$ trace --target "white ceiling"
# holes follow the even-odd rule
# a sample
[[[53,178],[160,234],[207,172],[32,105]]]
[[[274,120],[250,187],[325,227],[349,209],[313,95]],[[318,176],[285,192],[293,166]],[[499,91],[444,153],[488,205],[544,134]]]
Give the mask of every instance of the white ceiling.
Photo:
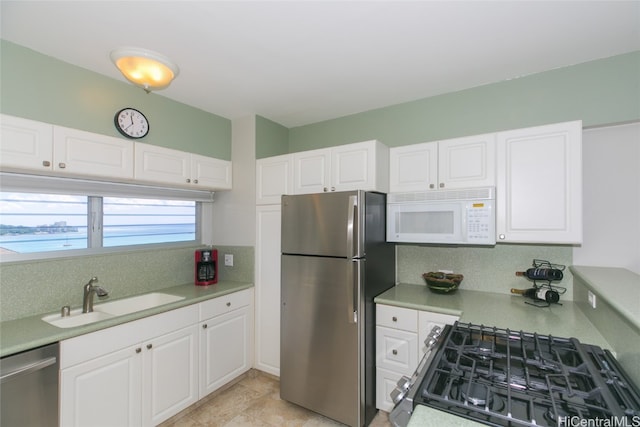
[[[640,49],[640,1],[496,1],[222,1],[1,1],[1,38],[118,80],[125,80],[109,60],[109,51],[120,46],[137,46],[157,51],[173,59],[180,67],[180,74],[170,87],[158,94],[230,119],[255,113],[288,127],[293,127],[575,64]]]

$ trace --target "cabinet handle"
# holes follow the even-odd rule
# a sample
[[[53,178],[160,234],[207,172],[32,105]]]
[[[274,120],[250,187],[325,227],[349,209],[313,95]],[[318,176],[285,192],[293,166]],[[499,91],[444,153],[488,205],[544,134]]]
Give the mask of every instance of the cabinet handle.
[[[507,237],[503,234],[500,234],[499,237],[500,240],[503,240]]]
[[[397,355],[398,353],[399,352],[395,349],[391,351],[393,352],[392,353],[393,355]]]
[[[334,192],[335,191],[335,187],[331,187],[331,191]]]
[[[45,159],[42,163],[43,166],[45,167],[49,167],[51,166],[51,162],[46,160]]]
[[[66,168],[66,164],[62,162],[60,163],[59,164],[59,168],[63,169]]]
[[[153,348],[152,347],[152,344],[147,344],[146,348],[149,349]]]
[[[435,188],[434,184],[430,184],[429,187],[430,189],[434,189]]]
[[[194,179],[193,182],[194,184],[198,184],[198,180],[196,179]]]
[[[393,316],[392,319],[393,322],[397,322],[397,317],[395,316]]]
[[[135,351],[137,353],[139,353],[143,350],[140,348],[136,348]]]
[[[440,183],[439,186],[440,188],[444,188],[445,186],[445,184],[444,183]]]
[[[230,301],[229,303],[228,301],[226,304],[227,307],[230,307],[231,305]]]
[[[208,325],[207,324],[203,324],[202,327],[203,329],[207,329],[208,327]]]
[[[326,188],[325,186],[323,189],[324,192],[327,192],[328,190],[327,186]]]

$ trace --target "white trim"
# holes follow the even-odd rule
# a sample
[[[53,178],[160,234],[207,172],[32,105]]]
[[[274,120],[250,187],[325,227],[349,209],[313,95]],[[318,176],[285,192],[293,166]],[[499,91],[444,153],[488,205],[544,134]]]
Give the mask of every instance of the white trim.
[[[106,182],[72,178],[32,175],[4,172],[0,172],[0,190],[8,192],[36,192],[41,193],[112,197],[130,197],[160,199],[185,200],[201,202],[213,202],[214,191],[159,187],[147,185]]]

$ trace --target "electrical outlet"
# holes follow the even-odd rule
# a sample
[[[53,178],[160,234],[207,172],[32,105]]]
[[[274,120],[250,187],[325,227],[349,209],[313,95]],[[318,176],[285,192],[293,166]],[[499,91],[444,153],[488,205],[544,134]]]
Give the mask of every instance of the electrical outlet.
[[[225,254],[224,256],[224,260],[225,266],[231,266],[231,268],[234,264],[233,258],[233,254]]]
[[[588,301],[590,306],[594,309],[596,308],[596,295],[590,291],[588,291]]]

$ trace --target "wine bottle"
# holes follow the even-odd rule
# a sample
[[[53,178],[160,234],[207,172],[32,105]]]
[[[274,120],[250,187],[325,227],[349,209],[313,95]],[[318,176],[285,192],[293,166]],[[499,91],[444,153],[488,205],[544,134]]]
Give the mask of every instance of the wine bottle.
[[[549,303],[557,303],[560,298],[558,292],[551,289],[545,288],[537,288],[521,289],[511,288],[511,294],[518,294],[536,300],[540,300],[545,301]]]
[[[531,280],[537,280],[558,281],[562,280],[563,276],[562,271],[558,269],[546,268],[530,268],[523,272],[516,272],[516,276],[524,276]]]

